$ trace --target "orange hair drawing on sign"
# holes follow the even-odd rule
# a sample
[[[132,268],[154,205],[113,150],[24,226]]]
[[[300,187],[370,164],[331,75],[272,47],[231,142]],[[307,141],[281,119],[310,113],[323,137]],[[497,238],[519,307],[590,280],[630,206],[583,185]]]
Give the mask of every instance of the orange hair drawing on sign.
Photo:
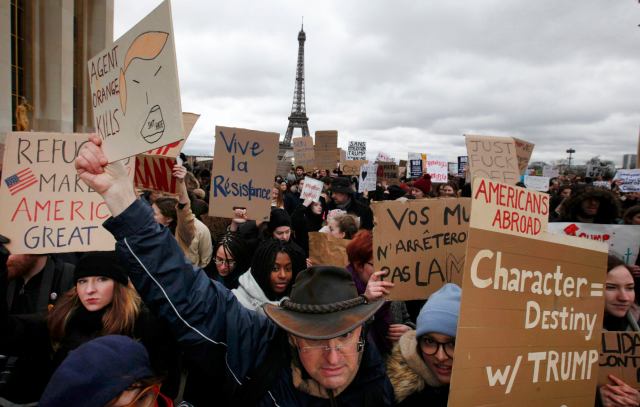
[[[120,102],[123,115],[126,115],[127,107],[127,97],[126,72],[131,63],[137,59],[144,60],[153,60],[158,57],[164,48],[169,36],[169,33],[153,31],[141,34],[131,43],[125,55],[123,68],[120,70],[119,81],[120,91],[119,89]],[[150,110],[146,119],[140,132],[143,138],[149,143],[154,143],[160,139],[164,131],[164,122],[162,118],[162,113],[159,105],[154,105]],[[161,65],[153,76],[157,75],[162,67]]]

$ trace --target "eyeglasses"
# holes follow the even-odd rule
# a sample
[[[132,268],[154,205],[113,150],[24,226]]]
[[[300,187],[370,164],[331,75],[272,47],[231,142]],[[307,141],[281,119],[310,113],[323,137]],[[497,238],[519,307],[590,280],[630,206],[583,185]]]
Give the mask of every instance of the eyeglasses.
[[[303,340],[297,339],[302,342],[310,344],[302,347],[300,342],[298,344],[298,348],[301,353],[312,355],[320,355],[334,350],[344,355],[356,354],[362,352],[365,343],[363,338],[359,338],[354,335],[353,331],[339,337],[330,339],[339,343],[333,346],[329,346],[329,340],[309,340],[307,339]]]
[[[230,268],[236,267],[235,266],[237,261],[224,259],[218,258],[216,257],[214,260],[215,264],[219,266],[224,264]]]
[[[138,394],[131,402],[127,404],[119,407],[149,407],[153,406],[160,392],[160,385],[154,384],[142,389]],[[127,390],[133,390],[132,388]]]
[[[450,358],[454,357],[455,344],[455,340],[447,342],[439,342],[427,336],[423,336],[420,340],[420,347],[423,353],[430,356],[438,353],[440,347],[442,347],[446,355]]]

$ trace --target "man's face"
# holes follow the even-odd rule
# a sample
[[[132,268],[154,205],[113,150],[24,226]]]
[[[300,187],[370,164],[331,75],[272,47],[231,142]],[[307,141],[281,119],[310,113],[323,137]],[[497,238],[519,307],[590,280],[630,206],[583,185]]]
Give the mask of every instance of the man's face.
[[[346,194],[342,192],[333,192],[332,197],[335,203],[339,205],[344,204],[348,201],[349,196]]]
[[[346,387],[353,381],[359,367],[361,353],[359,344],[362,328],[361,326],[340,337],[327,340],[310,340],[297,337],[293,337],[294,342],[297,346],[300,360],[307,373],[324,388],[333,390]]]
[[[305,173],[304,172],[302,168],[297,168],[295,172],[296,172],[296,175],[300,177],[301,176]]]
[[[42,255],[26,254],[10,254],[7,260],[8,277],[10,280],[15,278],[24,276],[35,264]]]

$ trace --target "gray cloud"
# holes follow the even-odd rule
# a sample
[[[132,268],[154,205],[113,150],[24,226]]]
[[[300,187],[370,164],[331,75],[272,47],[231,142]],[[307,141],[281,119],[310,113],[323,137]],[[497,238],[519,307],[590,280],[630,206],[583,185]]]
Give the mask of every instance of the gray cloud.
[[[211,155],[215,124],[284,132],[292,101],[300,17],[305,15],[307,111],[311,130],[338,129],[342,147],[350,140],[367,140],[370,158],[382,150],[404,159],[407,152],[428,152],[450,158],[465,154],[463,133],[518,136],[536,144],[532,160],[554,160],[566,157],[565,149],[575,147],[577,163],[596,155],[621,163],[622,154],[635,152],[640,118],[636,96],[640,93],[638,45],[640,8],[634,1],[585,0],[579,3],[545,0],[536,2],[485,0],[473,1],[350,1],[300,2],[282,0],[263,2],[243,0],[233,2],[182,0],[172,3],[183,110],[202,114],[185,148],[185,152]],[[115,0],[115,32],[118,37],[158,4],[159,0],[130,2]]]

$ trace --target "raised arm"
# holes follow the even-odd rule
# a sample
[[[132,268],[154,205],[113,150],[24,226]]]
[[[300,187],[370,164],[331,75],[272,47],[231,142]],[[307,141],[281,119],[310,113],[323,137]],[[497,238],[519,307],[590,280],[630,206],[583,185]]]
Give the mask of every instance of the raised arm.
[[[180,342],[186,345],[207,343],[227,347],[227,367],[238,383],[243,383],[248,372],[263,360],[269,343],[277,331],[275,325],[267,319],[242,307],[231,293],[223,286],[210,280],[200,268],[194,268],[186,258],[168,229],[162,227],[154,221],[151,209],[136,198],[131,184],[121,162],[108,164],[101,149],[101,140],[94,136],[84,145],[76,161],[76,167],[82,180],[102,195],[113,216],[103,224],[117,239],[116,250],[120,259],[129,271],[129,276],[144,301],[154,313],[168,321]]]

